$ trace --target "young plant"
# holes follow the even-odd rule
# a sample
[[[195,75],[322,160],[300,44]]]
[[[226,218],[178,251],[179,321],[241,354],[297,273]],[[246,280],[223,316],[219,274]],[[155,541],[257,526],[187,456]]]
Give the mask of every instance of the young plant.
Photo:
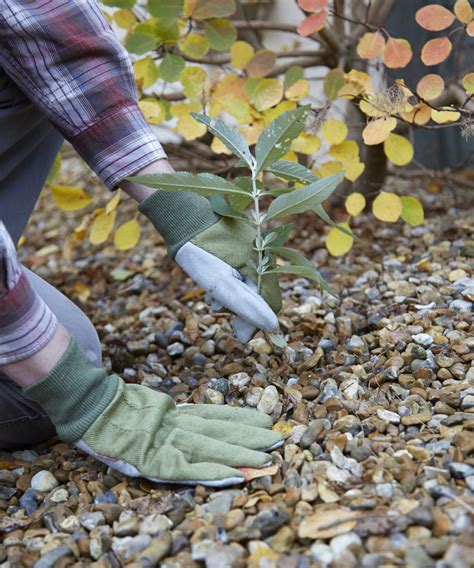
[[[289,224],[275,225],[275,221],[288,216],[313,211],[326,222],[334,225],[321,205],[332,194],[344,176],[344,172],[321,179],[303,165],[281,159],[289,150],[291,144],[303,131],[309,107],[300,107],[282,114],[269,125],[258,138],[253,155],[242,133],[220,120],[201,114],[191,113],[195,119],[206,126],[209,132],[221,140],[232,153],[239,158],[236,167],[249,169],[250,175],[238,177],[231,181],[206,173],[194,174],[182,172],[134,177],[134,180],[150,187],[166,191],[191,191],[210,198],[214,211],[220,215],[238,219],[252,225],[255,231],[255,249],[257,253],[257,262],[249,260],[249,265],[255,272],[255,279],[260,293],[264,274],[292,274],[318,282],[322,290],[329,290],[329,286],[314,265],[296,250],[283,246],[294,225]],[[265,172],[287,182],[283,189],[272,190],[265,187]],[[272,197],[268,210],[263,211],[261,201],[262,197]],[[273,256],[281,256],[290,264],[274,265]],[[341,231],[353,236],[351,232],[340,226]]]

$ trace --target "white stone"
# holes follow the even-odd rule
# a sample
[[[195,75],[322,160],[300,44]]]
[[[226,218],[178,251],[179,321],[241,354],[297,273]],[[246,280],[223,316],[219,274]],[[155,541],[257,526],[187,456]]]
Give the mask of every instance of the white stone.
[[[428,334],[424,333],[421,333],[417,334],[412,336],[412,337],[415,342],[425,347],[426,347],[430,346],[433,342],[434,341],[432,337]]]
[[[348,400],[352,400],[356,399],[359,387],[359,383],[358,378],[354,376],[344,380],[340,386],[340,390],[344,398]]]
[[[336,536],[330,540],[330,546],[337,559],[341,555],[348,550],[352,548],[360,547],[362,544],[361,538],[355,533],[347,533]]]
[[[271,385],[264,389],[261,399],[257,406],[257,410],[258,410],[267,414],[271,414],[275,408],[279,400],[279,395],[277,390],[275,386]]]
[[[43,492],[50,491],[57,487],[59,484],[59,482],[52,473],[46,470],[42,470],[35,474],[31,480],[31,488],[37,491]]]
[[[314,543],[311,548],[311,554],[313,561],[319,564],[323,568],[327,568],[334,559],[334,555],[333,551],[330,546],[320,543]]]
[[[400,416],[397,413],[383,409],[378,409],[377,412],[377,416],[382,420],[387,421],[390,423],[395,424],[399,424],[401,420]]]

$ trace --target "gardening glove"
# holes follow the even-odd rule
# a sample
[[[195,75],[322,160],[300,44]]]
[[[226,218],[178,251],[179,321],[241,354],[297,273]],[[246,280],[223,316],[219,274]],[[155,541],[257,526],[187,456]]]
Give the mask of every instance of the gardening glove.
[[[192,279],[212,297],[216,308],[223,306],[238,316],[234,322],[234,330],[241,341],[248,341],[257,328],[272,332],[278,331],[278,321],[276,315],[281,308],[281,296],[276,273],[263,275],[262,280],[261,297],[257,292],[253,269],[247,265],[249,260],[258,261],[257,253],[254,249],[255,241],[255,232],[246,222],[236,219],[217,215],[213,210],[209,200],[204,197],[188,192],[169,192],[157,190],[139,205],[139,209],[153,224],[163,237],[167,245],[169,254]]]
[[[126,475],[134,477],[144,477],[156,482],[174,482],[215,486],[224,486],[244,482],[244,476],[236,467],[259,468],[271,464],[271,456],[264,453],[281,445],[283,441],[279,434],[271,430],[272,422],[270,417],[254,410],[212,405],[176,405],[169,396],[139,385],[127,384],[115,375],[107,377],[105,371],[94,366],[81,351],[75,339],[71,339],[68,349],[50,373],[37,383],[25,389],[25,395],[42,406],[55,426],[59,437]]]

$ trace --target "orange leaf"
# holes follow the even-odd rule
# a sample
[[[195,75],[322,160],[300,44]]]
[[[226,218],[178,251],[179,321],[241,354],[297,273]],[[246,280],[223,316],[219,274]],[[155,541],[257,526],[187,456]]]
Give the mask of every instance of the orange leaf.
[[[416,13],[415,17],[418,24],[423,28],[430,31],[441,31],[451,26],[455,18],[454,14],[444,7],[436,4],[430,4],[419,9]]]
[[[246,481],[247,481],[268,475],[272,476],[276,474],[279,468],[279,464],[273,464],[273,465],[261,468],[251,468],[243,467],[235,468],[243,473]]]
[[[276,56],[274,52],[269,50],[260,50],[262,51],[257,51],[249,61],[246,67],[246,69],[249,75],[255,77],[263,77],[269,73],[274,66],[276,60]]]
[[[298,0],[298,4],[301,9],[308,12],[315,12],[327,9],[328,5],[328,0]]]
[[[405,67],[411,61],[413,54],[410,43],[406,39],[389,38],[383,51],[383,59],[384,63],[387,67],[392,69]]]
[[[324,26],[326,22],[327,18],[327,11],[321,11],[323,12],[316,13],[309,16],[302,21],[298,27],[297,30],[298,33],[303,36],[309,36],[316,32],[321,30]]]
[[[417,92],[420,97],[428,101],[435,99],[440,96],[444,89],[445,85],[444,79],[440,76],[436,74],[428,74],[418,81],[417,88]]]
[[[374,33],[369,32],[365,33],[360,40],[357,47],[357,52],[359,56],[363,59],[374,59],[378,57],[382,54],[383,49],[385,45],[385,40],[382,34],[378,31]]]
[[[448,37],[443,37],[430,40],[422,47],[421,58],[424,64],[428,66],[436,65],[445,61],[451,52],[452,48],[452,44]]]
[[[463,24],[468,25],[472,21],[473,17],[473,10],[468,0],[457,0],[454,6],[454,12],[458,20]]]

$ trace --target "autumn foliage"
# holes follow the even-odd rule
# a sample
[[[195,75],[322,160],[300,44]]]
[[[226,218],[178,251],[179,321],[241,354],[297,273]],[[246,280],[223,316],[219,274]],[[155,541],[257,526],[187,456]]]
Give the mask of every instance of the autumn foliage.
[[[236,162],[220,139],[208,135],[205,125],[195,120],[191,113],[202,113],[229,121],[241,132],[248,144],[253,145],[266,127],[284,112],[309,103],[314,112],[305,129],[292,143],[284,159],[302,163],[322,178],[341,172],[353,189],[346,201],[348,228],[351,216],[359,215],[366,205],[363,185],[365,146],[381,145],[392,169],[409,165],[415,157],[411,131],[414,127],[464,127],[471,120],[470,101],[474,93],[474,72],[468,72],[457,82],[465,97],[461,104],[447,105],[442,100],[449,80],[431,69],[453,56],[453,35],[474,36],[473,8],[468,0],[457,0],[452,11],[436,3],[428,4],[416,12],[416,23],[432,35],[417,54],[408,41],[392,35],[383,25],[390,9],[396,9],[396,2],[359,2],[361,10],[346,7],[343,13],[338,12],[345,2],[322,0],[288,0],[289,9],[300,15],[300,24],[292,25],[236,18],[236,0],[148,0],[146,11],[139,8],[134,0],[104,0],[107,16],[124,36],[124,45],[132,55],[141,108],[149,123],[175,130],[189,146],[200,140],[206,144],[205,166],[208,170],[213,155],[219,168]],[[119,195],[107,204],[91,213],[91,227],[81,227],[76,236],[88,233],[93,243],[104,243],[113,233],[118,249],[132,248],[140,238],[137,221],[127,221],[114,232]],[[401,219],[414,226],[423,222],[423,209],[416,199],[381,190],[371,205],[375,217],[388,223]],[[53,185],[53,194],[59,206],[67,210],[91,205],[87,195],[80,189]],[[271,51],[258,41],[252,41],[252,29],[294,34],[294,49],[283,43],[280,51]],[[350,237],[340,231],[329,233],[328,248],[332,254],[344,254],[352,244]],[[415,86],[404,82],[404,70],[414,59],[426,66],[426,73]],[[348,128],[346,116],[347,105],[352,105],[360,112],[360,128]],[[316,67],[325,69],[322,86],[307,79]],[[375,87],[386,68],[399,77],[393,81],[386,80],[383,89]]]

